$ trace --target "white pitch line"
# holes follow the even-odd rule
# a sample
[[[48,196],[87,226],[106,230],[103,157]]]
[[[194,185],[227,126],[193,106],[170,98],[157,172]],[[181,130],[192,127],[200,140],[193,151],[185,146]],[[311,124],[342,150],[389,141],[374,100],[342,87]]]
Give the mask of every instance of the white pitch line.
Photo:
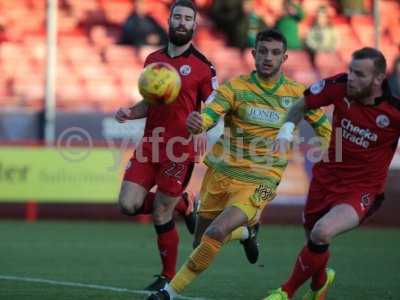
[[[73,287],[82,288],[96,289],[100,290],[104,290],[123,293],[129,293],[141,295],[149,295],[150,292],[142,290],[133,290],[125,288],[121,288],[94,284],[89,284],[74,282],[58,281],[38,278],[20,277],[16,276],[0,275],[0,280],[18,281],[34,283],[40,283],[53,285]],[[174,297],[177,299],[190,300],[208,300],[205,298],[190,297],[182,296],[178,296]]]

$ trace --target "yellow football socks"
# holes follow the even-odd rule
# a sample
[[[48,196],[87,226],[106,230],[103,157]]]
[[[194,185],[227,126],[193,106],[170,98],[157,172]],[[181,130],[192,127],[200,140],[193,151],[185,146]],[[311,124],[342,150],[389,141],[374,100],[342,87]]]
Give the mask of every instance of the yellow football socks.
[[[231,241],[238,240],[243,240],[248,238],[249,236],[249,232],[246,226],[241,226],[237,228],[228,235],[224,241],[224,243],[227,243]]]
[[[207,236],[204,234],[199,245],[192,253],[189,258],[186,262],[181,268],[175,276],[170,283],[170,285],[175,292],[180,293],[203,271],[207,269],[219,251],[222,245],[222,243]]]

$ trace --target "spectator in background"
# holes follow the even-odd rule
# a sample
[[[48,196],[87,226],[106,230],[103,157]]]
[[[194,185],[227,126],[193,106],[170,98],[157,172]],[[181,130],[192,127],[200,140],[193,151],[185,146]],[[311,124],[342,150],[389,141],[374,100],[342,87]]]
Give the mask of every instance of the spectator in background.
[[[0,19],[0,44],[4,42],[6,42],[10,40],[9,37],[8,33],[6,29],[5,22],[1,17]]]
[[[300,3],[294,0],[285,0],[284,7],[285,14],[278,20],[276,24],[276,28],[286,37],[288,49],[294,50],[303,48],[303,44],[300,37],[299,32],[299,22],[303,19],[305,15]]]
[[[243,39],[246,43],[246,48],[254,48],[256,40],[257,33],[268,28],[267,27],[264,21],[260,16],[256,14],[254,6],[254,0],[244,0],[242,7],[245,15],[245,21],[243,26],[244,32],[243,30],[244,39]]]
[[[210,16],[214,22],[227,36],[229,46],[235,47],[242,50],[254,47],[257,33],[267,27],[262,18],[255,13],[254,6],[254,0],[215,0],[211,7]]]
[[[7,34],[5,28],[1,23],[0,26],[0,44],[4,42],[8,41]]]
[[[367,12],[367,11],[364,5],[364,0],[340,0],[340,3],[341,11],[344,15],[349,16],[355,15],[358,14],[363,14]]]
[[[393,95],[397,97],[400,97],[400,56],[395,59],[391,74],[389,77],[389,83],[390,89]]]
[[[102,62],[106,62],[107,61],[106,54],[107,49],[113,42],[112,38],[109,35],[106,28],[100,25],[96,25],[91,28],[89,38],[90,42],[100,55]]]
[[[216,25],[220,29],[225,33],[230,44],[235,37],[235,32],[238,20],[241,19],[241,7],[244,0],[214,0],[211,6],[210,11],[210,16],[213,21]]]
[[[144,2],[143,0],[135,0],[135,6],[134,11],[128,18],[123,25],[122,30],[122,35],[120,40],[120,44],[131,45],[135,47],[139,47],[147,45],[152,46],[159,46],[164,45],[168,42],[168,38],[166,33],[164,29],[158,24],[156,20],[145,11]]]
[[[305,41],[306,49],[310,56],[311,62],[314,68],[316,68],[315,57],[318,52],[332,52],[336,50],[336,34],[335,30],[330,21],[327,9],[325,6],[321,6],[318,11],[316,15],[315,20],[308,34]]]

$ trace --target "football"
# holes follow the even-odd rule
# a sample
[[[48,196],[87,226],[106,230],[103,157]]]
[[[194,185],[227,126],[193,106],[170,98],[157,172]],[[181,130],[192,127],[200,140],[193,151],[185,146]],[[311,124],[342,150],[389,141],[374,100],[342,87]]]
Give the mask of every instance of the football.
[[[147,65],[144,69],[141,74],[139,78],[139,92],[143,97],[145,101],[152,105],[157,104],[168,104],[173,103],[176,99],[180,92],[181,86],[181,81],[180,77],[178,73],[174,67],[166,63],[161,62],[158,62]]]

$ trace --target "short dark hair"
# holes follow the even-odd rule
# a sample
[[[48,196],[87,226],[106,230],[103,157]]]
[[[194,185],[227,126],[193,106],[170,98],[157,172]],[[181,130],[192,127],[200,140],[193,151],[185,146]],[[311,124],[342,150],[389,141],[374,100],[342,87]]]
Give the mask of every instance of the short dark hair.
[[[277,41],[282,42],[284,50],[285,52],[287,49],[287,41],[285,37],[280,31],[273,29],[269,29],[258,32],[258,33],[256,37],[255,49],[257,46],[258,42],[263,41]]]
[[[194,2],[190,0],[177,0],[171,5],[170,9],[171,15],[175,7],[180,6],[187,7],[193,10],[194,12],[194,16],[196,16],[197,12],[197,8]]]
[[[353,52],[352,57],[354,59],[369,59],[373,60],[376,74],[386,74],[387,65],[386,60],[382,52],[374,48],[370,47],[365,47],[360,49]]]

